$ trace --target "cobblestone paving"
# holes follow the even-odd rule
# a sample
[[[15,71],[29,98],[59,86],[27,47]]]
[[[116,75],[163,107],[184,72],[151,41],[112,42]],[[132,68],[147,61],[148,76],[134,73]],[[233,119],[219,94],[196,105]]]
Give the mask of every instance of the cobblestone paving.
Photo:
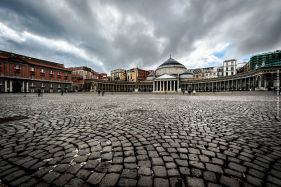
[[[33,95],[7,95],[0,95],[0,178],[3,184],[9,186],[153,186],[161,187],[172,186],[281,186],[281,124],[276,119],[276,96],[216,95],[197,96],[138,94],[126,94],[98,96],[94,94],[66,94],[62,96],[55,94],[46,94],[40,98]]]

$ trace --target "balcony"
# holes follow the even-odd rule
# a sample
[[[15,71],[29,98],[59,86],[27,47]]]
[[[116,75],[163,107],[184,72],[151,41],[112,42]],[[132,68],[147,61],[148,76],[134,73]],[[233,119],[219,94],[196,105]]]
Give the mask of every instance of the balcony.
[[[35,69],[33,68],[30,69],[30,74],[35,74]]]
[[[19,73],[21,69],[19,65],[16,65],[14,68],[15,73]]]
[[[16,70],[20,70],[20,66],[18,65],[17,65],[13,68]]]

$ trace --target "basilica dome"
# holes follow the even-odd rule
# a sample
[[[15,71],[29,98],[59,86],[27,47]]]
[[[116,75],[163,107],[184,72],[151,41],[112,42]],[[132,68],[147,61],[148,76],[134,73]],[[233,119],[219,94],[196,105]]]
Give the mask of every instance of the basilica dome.
[[[185,66],[174,59],[170,57],[170,58],[160,65],[156,70],[156,76],[160,76],[164,74],[176,75],[184,73],[187,70]]]

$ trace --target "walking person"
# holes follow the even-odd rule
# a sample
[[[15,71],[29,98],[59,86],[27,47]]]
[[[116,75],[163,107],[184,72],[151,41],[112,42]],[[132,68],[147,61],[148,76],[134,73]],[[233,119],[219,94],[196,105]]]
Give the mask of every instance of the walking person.
[[[38,90],[38,97],[42,96],[41,95],[41,89],[38,88],[37,92]]]
[[[64,92],[62,88],[61,92],[61,96],[63,96]]]

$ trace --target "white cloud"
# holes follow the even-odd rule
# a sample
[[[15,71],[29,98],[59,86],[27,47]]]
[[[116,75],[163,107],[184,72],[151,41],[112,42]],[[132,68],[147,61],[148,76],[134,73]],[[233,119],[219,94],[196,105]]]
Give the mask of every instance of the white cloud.
[[[194,68],[205,67],[209,65],[218,66],[224,60],[214,55],[214,53],[224,51],[231,44],[227,43],[220,43],[215,39],[206,38],[206,39],[201,40],[197,41],[193,44],[193,48],[194,48],[190,54],[189,55],[183,54],[183,57],[179,59],[179,61],[186,65],[187,68]]]
[[[51,49],[58,52],[68,53],[90,62],[98,66],[104,67],[103,63],[99,59],[92,55],[87,54],[87,52],[81,48],[78,47],[64,40],[60,40],[52,39],[33,34],[27,31],[19,32],[16,31],[4,24],[0,22],[0,36],[7,39],[11,40],[15,42],[23,43],[24,42],[33,41],[39,44],[40,45],[44,46],[49,49]]]

